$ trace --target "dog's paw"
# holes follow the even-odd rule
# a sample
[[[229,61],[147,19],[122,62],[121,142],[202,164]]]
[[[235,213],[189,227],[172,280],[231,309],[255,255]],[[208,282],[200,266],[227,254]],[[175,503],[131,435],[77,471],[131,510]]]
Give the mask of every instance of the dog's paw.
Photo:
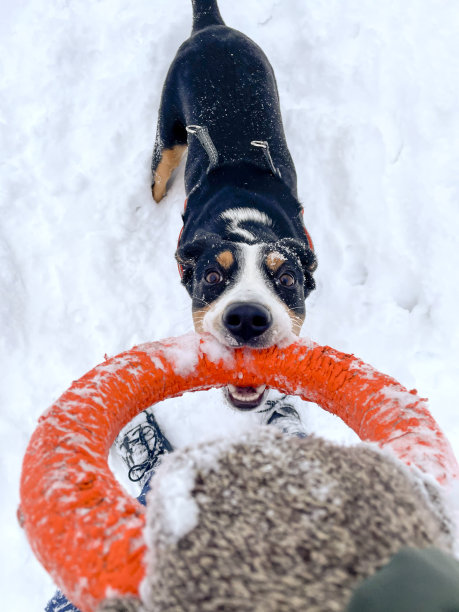
[[[165,195],[165,189],[161,189],[158,185],[157,183],[153,183],[151,187],[151,191],[153,200],[158,204],[162,199]]]

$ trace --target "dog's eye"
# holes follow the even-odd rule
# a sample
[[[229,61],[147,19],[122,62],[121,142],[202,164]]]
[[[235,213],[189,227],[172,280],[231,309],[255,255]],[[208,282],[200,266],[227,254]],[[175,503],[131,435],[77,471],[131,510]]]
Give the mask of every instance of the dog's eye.
[[[222,279],[222,275],[216,270],[208,270],[205,276],[205,281],[209,284],[214,285],[219,283]]]
[[[295,277],[292,273],[288,272],[284,272],[279,276],[278,281],[282,286],[287,287],[291,287],[296,283],[296,279]]]

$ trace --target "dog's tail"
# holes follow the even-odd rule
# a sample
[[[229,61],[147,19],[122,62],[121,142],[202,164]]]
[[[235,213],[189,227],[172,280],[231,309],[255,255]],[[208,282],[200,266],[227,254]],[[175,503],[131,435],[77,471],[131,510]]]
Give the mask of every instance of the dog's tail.
[[[219,11],[218,5],[216,0],[192,0],[193,10],[193,25],[192,32],[195,33],[211,25],[225,25]]]

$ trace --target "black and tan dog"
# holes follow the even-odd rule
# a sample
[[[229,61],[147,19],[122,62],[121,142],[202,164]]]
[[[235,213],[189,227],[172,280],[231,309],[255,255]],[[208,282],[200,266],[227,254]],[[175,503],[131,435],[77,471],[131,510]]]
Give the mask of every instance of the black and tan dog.
[[[187,204],[183,218],[184,224],[176,254],[184,285],[192,298],[193,317],[196,330],[208,332],[228,346],[266,347],[287,342],[292,335],[298,335],[305,316],[305,298],[315,286],[312,274],[317,265],[310,239],[303,222],[303,209],[297,198],[296,173],[285,139],[280,110],[278,93],[273,69],[261,49],[243,34],[224,25],[215,0],[193,0],[193,27],[191,36],[181,46],[169,70],[163,90],[152,166],[153,176],[152,194],[157,203],[164,197],[169,178],[188,147],[185,175]],[[226,391],[230,402],[241,410],[258,407],[264,398],[265,387],[248,388],[230,386]]]

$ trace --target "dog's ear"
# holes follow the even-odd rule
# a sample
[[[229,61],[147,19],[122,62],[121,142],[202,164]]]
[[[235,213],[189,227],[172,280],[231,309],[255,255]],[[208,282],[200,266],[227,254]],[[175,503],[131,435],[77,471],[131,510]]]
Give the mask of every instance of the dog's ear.
[[[318,264],[317,259],[312,249],[303,242],[294,238],[284,238],[279,240],[277,244],[293,252],[300,260],[303,270],[305,280],[304,289],[305,297],[307,297],[311,291],[315,289],[316,285],[312,274],[316,269]]]
[[[180,244],[176,251],[175,256],[180,271],[182,284],[184,285],[190,295],[192,294],[192,290],[193,272],[197,261],[204,248],[202,241],[198,240],[193,240],[195,241]]]
[[[181,269],[182,278],[182,282],[191,296],[192,290],[193,273],[197,262],[205,250],[219,245],[222,241],[221,237],[216,234],[199,232],[192,241],[180,243],[175,254],[175,257]]]

